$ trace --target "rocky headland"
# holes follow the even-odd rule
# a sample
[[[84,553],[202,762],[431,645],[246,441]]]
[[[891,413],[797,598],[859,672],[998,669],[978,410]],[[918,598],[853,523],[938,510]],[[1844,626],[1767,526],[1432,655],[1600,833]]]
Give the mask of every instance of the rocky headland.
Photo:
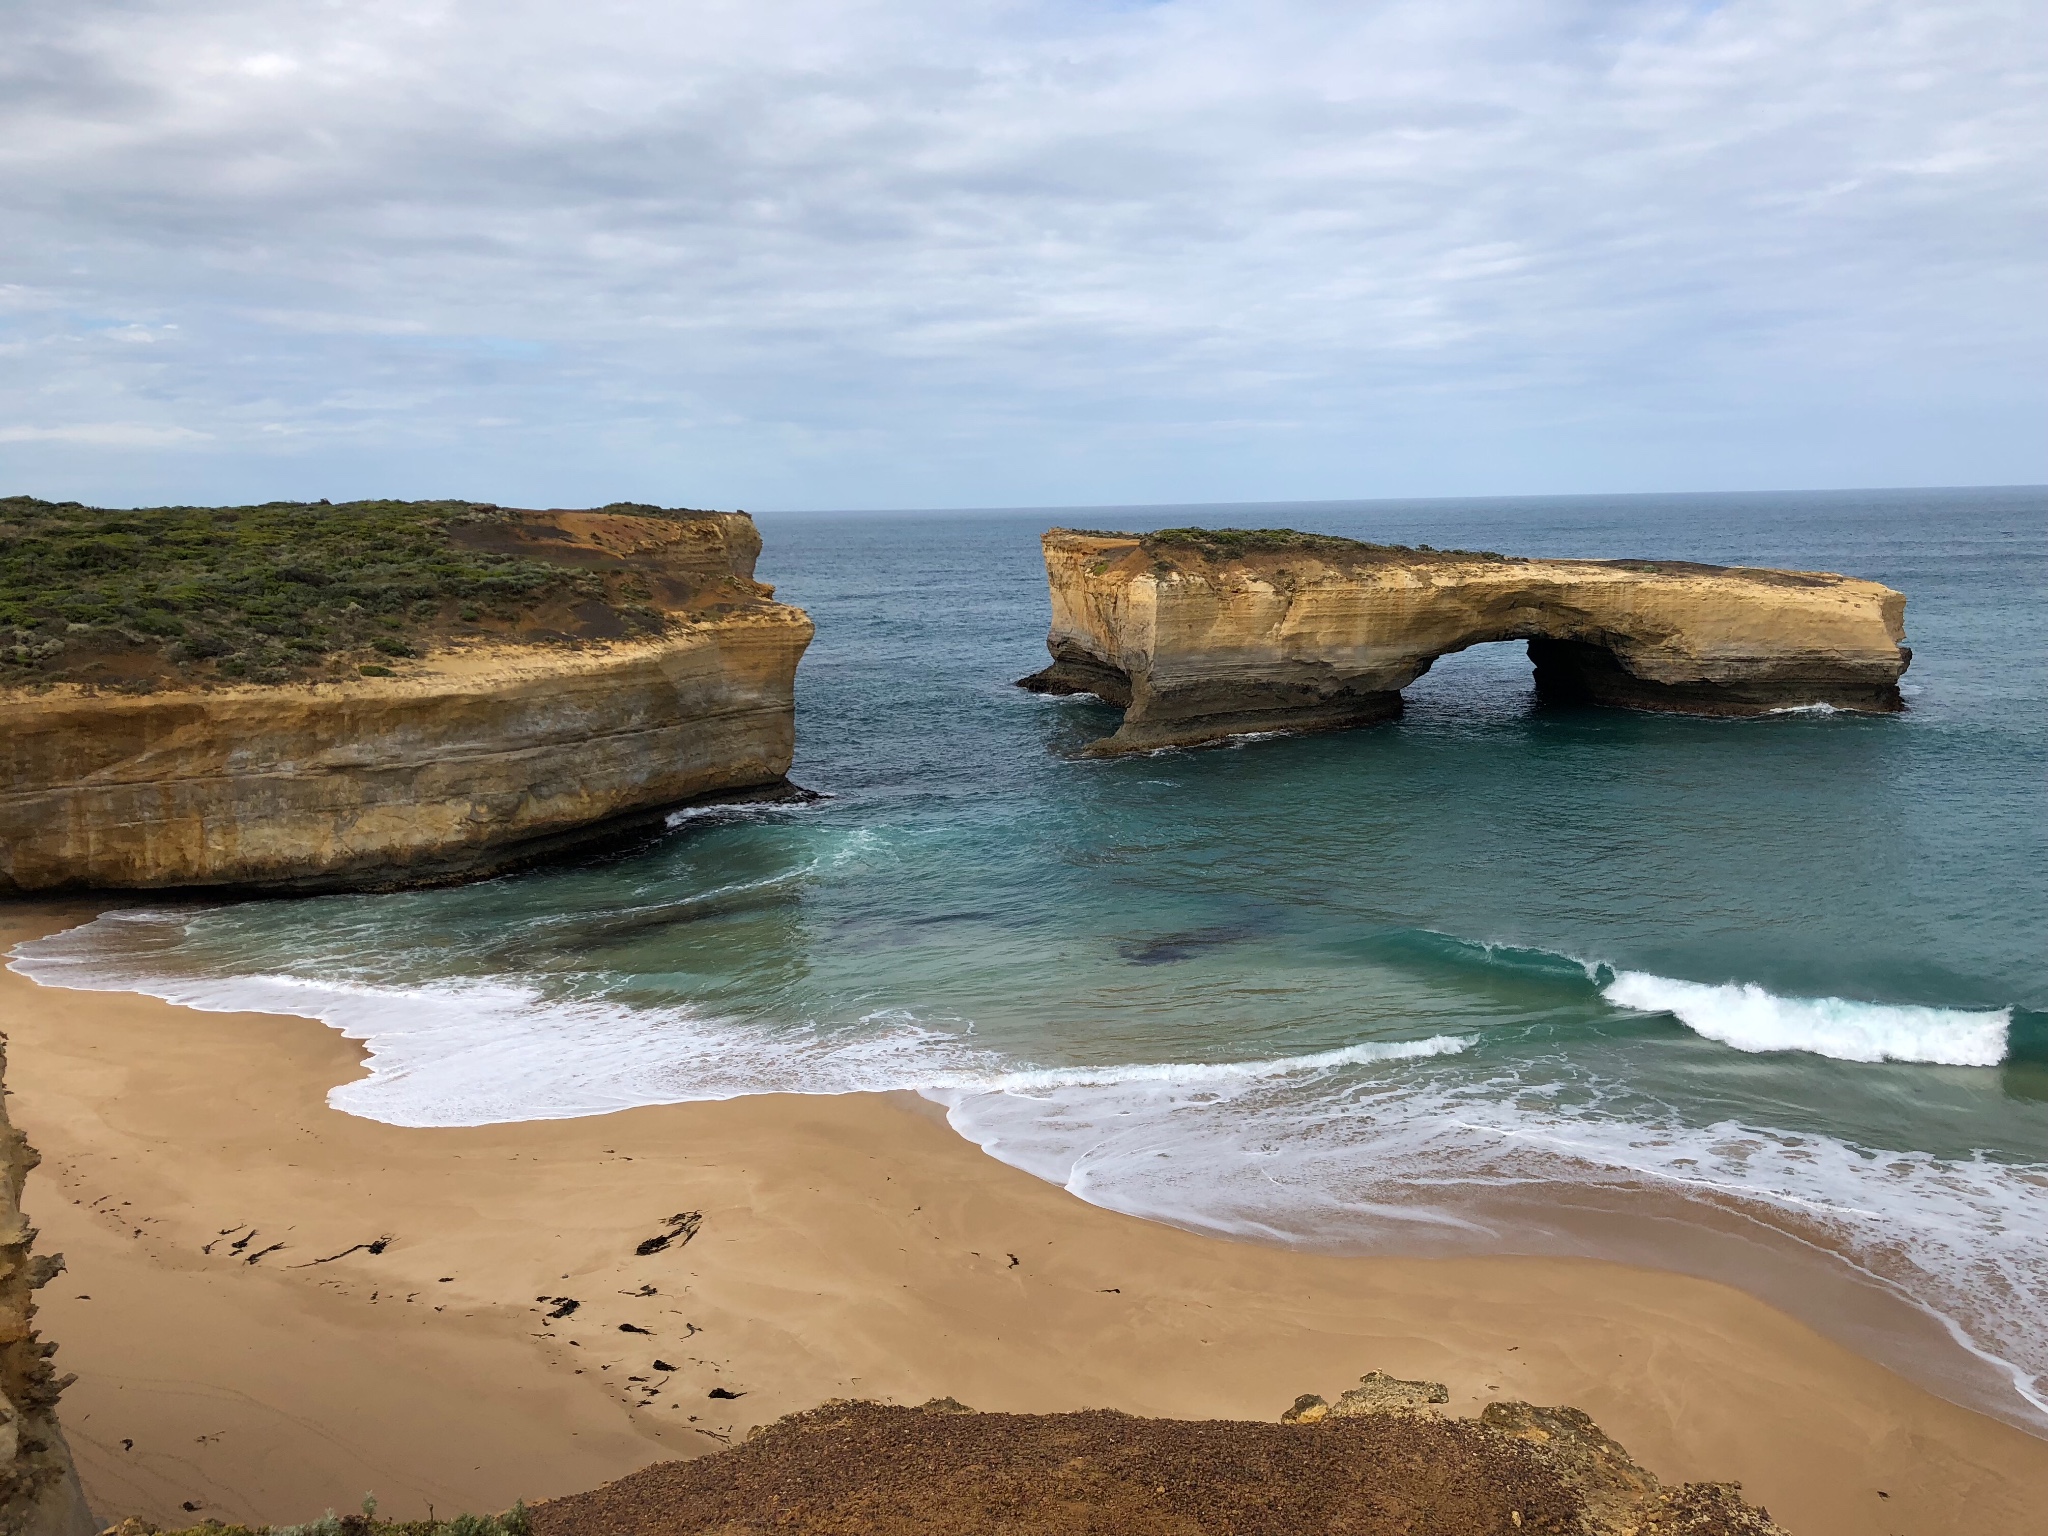
[[[1051,665],[1019,684],[1037,692],[1093,694],[1125,711],[1121,728],[1089,749],[1096,756],[1188,745],[1256,732],[1337,729],[1393,718],[1401,709],[1400,692],[1443,655],[1489,641],[1526,640],[1540,694],[1553,700],[1702,715],[1748,716],[1813,706],[1878,714],[1902,708],[1898,683],[1911,657],[1903,642],[1904,595],[1877,583],[1843,575],[1646,560],[1556,560],[1378,545],[1284,530],[1170,530],[1144,535],[1053,529],[1042,538],[1052,602]]]
[[[591,841],[656,826],[670,808],[708,797],[789,794],[795,668],[813,632],[809,618],[753,579],[761,539],[745,514],[677,512],[642,506],[543,512],[438,502],[107,513],[17,501],[2,508],[11,521],[2,618],[15,627],[0,678],[0,893],[89,888],[379,889],[476,877]]]

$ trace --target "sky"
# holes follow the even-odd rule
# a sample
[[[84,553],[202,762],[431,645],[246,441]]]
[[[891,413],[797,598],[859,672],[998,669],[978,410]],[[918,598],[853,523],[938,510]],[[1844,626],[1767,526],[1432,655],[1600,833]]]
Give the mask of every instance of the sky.
[[[1607,0],[1042,0],[8,0],[0,53],[0,492],[116,505],[385,495],[577,506],[620,500],[753,509],[1017,506],[2048,482],[2048,32],[2032,0],[1744,0],[1690,5]]]

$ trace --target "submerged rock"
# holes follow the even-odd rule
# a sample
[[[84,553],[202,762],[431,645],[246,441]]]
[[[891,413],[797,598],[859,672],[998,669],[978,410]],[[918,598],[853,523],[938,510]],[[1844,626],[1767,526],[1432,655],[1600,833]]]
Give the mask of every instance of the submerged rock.
[[[1042,538],[1054,613],[1048,643],[1052,664],[1019,685],[1038,692],[1092,694],[1126,711],[1120,729],[1088,750],[1096,756],[1188,745],[1249,733],[1344,728],[1392,718],[1401,710],[1400,692],[1442,655],[1490,641],[1526,640],[1540,693],[1553,700],[1731,717],[1813,707],[1882,714],[1902,709],[1898,683],[1911,657],[1902,643],[1905,596],[1877,583],[1839,575],[1661,561],[1534,560],[1467,552],[1408,549],[1284,531],[1171,530],[1142,536],[1054,530]]]

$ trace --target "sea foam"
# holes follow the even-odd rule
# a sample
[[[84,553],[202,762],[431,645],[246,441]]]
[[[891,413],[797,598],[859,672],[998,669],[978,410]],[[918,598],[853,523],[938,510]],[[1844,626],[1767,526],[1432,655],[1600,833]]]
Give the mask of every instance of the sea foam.
[[[1600,991],[1611,1004],[1646,1013],[1670,1013],[1699,1035],[1746,1052],[1802,1051],[1853,1062],[1895,1061],[1958,1066],[1997,1066],[2007,1057],[2011,1009],[1980,1011],[1850,1001],[1838,998],[1787,998],[1752,983],[1705,984],[1631,971],[1616,971]]]
[[[726,1020],[686,1008],[557,996],[512,979],[391,988],[283,975],[171,976],[160,962],[186,921],[174,914],[122,913],[16,948],[10,967],[48,986],[141,992],[208,1011],[258,1010],[320,1019],[367,1046],[367,1075],[330,1091],[334,1108],[396,1125],[447,1126],[591,1115],[634,1106],[781,1092],[917,1091],[946,1107],[951,1125],[988,1153],[1104,1207],[1208,1230],[1289,1242],[1322,1242],[1408,1226],[1486,1232],[1458,1213],[1463,1196],[1491,1189],[1557,1184],[1650,1185],[1788,1219],[1798,1231],[1945,1322],[1960,1343],[2001,1372],[2036,1413],[2048,1414],[2048,1166],[1858,1146],[1838,1138],[1723,1120],[1696,1126],[1632,1103],[1613,1112],[1507,1070],[1489,1074],[1469,1035],[1364,1041],[1326,1051],[1239,1061],[1046,1066],[1005,1057],[966,1034],[892,1009],[841,1028]],[[1622,971],[1602,986],[1617,1006],[1675,1013],[1703,1035],[1722,1029],[1743,1050],[1823,1049],[1855,1059],[1998,1060],[2006,1015],[1780,998],[1753,986],[1712,986]]]
[[[1367,1041],[1316,1053],[1237,1061],[1051,1067],[1015,1062],[955,1030],[933,1027],[898,1009],[867,1014],[853,1027],[743,1023],[680,1006],[637,1007],[606,999],[549,996],[536,986],[507,979],[382,986],[288,975],[175,975],[147,965],[145,958],[184,930],[177,914],[133,911],[103,915],[86,925],[17,947],[8,967],[44,985],[69,989],[133,991],[206,1012],[261,1012],[317,1019],[367,1047],[367,1075],[329,1090],[330,1107],[387,1123],[414,1127],[457,1126],[594,1115],[642,1105],[713,1100],[776,1092],[829,1094],[897,1090],[1019,1094],[1150,1084],[1207,1093],[1359,1066],[1457,1054],[1470,1042],[1459,1036]]]

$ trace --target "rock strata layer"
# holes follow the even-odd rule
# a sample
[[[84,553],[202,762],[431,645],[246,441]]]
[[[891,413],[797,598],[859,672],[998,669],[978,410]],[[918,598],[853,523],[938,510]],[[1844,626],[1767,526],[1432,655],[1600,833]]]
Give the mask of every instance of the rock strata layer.
[[[1493,640],[1526,640],[1540,694],[1552,700],[1707,715],[1743,716],[1814,707],[1878,714],[1902,709],[1898,683],[1911,657],[1903,642],[1904,595],[1877,583],[1842,575],[1661,561],[1546,560],[1383,546],[1284,531],[1177,531],[1143,536],[1052,530],[1042,538],[1052,602],[1051,665],[1020,684],[1037,692],[1093,694],[1126,711],[1119,731],[1088,749],[1099,756],[1198,743],[1257,732],[1336,729],[1392,718],[1402,709],[1400,693],[1440,656]]]
[[[55,1413],[57,1401],[72,1378],[58,1378],[51,1360],[57,1346],[41,1339],[33,1325],[36,1308],[32,1294],[64,1269],[63,1256],[34,1254],[35,1233],[22,1210],[21,1198],[26,1177],[40,1159],[8,1118],[0,1092],[0,1532],[8,1536],[89,1536],[95,1529]],[[5,1037],[0,1035],[0,1078],[5,1076]]]
[[[269,686],[163,688],[135,695],[68,685],[0,694],[0,893],[79,888],[227,887],[288,892],[389,888],[475,877],[579,844],[659,823],[665,810],[701,797],[783,787],[793,751],[793,674],[813,631],[809,617],[752,579],[760,538],[743,514],[660,518],[569,512],[529,514],[469,534],[534,557],[589,570],[631,572],[660,616],[655,632],[621,636],[603,604],[563,613],[551,632],[445,643],[420,660],[394,661],[388,675]]]

